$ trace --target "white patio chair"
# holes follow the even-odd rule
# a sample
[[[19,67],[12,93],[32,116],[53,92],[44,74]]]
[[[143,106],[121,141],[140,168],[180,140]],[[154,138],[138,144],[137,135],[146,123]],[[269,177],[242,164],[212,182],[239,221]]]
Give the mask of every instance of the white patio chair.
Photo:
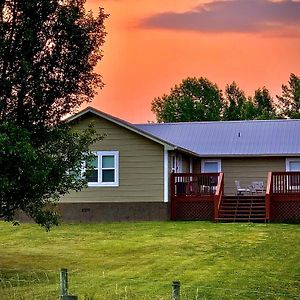
[[[249,187],[243,188],[240,186],[240,182],[236,180],[235,182],[236,188],[236,194],[239,195],[243,195],[245,193],[250,193],[251,191]]]
[[[261,193],[265,192],[264,184],[263,181],[254,181],[253,180],[252,185],[253,192],[257,193]]]

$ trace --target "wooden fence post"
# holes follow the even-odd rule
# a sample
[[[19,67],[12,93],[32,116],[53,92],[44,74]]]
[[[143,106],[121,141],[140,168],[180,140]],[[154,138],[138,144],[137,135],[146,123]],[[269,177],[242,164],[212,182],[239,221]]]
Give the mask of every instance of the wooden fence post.
[[[180,282],[178,281],[173,281],[172,284],[172,300],[180,300]]]
[[[66,268],[61,268],[60,273],[60,294],[61,296],[65,296],[68,295],[68,273]]]
[[[76,296],[72,295],[68,295],[68,272],[66,268],[61,268],[60,275],[60,299],[63,300],[76,300],[79,298]]]

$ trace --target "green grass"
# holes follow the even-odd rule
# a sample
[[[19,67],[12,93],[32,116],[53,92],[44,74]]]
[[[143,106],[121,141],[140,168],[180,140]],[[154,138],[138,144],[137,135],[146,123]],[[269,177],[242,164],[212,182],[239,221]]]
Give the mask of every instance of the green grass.
[[[47,233],[37,225],[25,224],[15,227],[0,221],[0,299],[58,299],[59,291],[59,268],[64,267],[69,269],[70,293],[78,295],[80,299],[104,299],[111,300],[128,299],[170,299],[171,281],[180,279],[182,288],[182,299],[300,299],[300,225],[272,224],[216,224],[208,222],[154,222],[62,225]]]

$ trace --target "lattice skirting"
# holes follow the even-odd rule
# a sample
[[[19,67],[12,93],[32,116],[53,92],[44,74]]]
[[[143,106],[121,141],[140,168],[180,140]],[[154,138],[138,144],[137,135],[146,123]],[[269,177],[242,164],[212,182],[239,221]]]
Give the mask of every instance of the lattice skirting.
[[[300,223],[300,201],[274,201],[271,206],[271,221],[287,222],[296,223]]]
[[[178,220],[214,220],[214,203],[211,201],[200,201],[194,202],[188,201],[190,202],[177,202],[176,205],[176,215],[175,219]]]

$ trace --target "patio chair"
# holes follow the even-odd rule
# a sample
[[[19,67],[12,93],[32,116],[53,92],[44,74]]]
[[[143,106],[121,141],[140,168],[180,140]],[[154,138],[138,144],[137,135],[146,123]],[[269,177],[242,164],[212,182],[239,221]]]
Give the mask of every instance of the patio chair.
[[[251,192],[250,188],[246,187],[247,188],[243,188],[240,186],[240,182],[236,180],[235,182],[236,188],[236,194],[239,195],[243,195],[245,193],[249,193]]]
[[[253,181],[251,186],[252,188],[252,192],[257,193],[261,193],[265,192],[264,184],[263,181]]]

